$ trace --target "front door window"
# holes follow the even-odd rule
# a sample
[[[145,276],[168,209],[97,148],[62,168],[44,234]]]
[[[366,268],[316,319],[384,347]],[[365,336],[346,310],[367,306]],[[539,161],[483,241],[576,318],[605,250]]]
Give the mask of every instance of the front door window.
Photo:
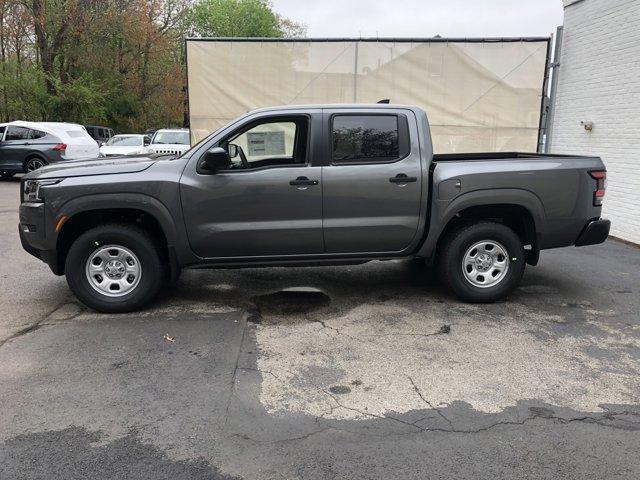
[[[231,159],[230,169],[250,169],[289,165],[302,165],[306,163],[307,119],[301,118],[291,120],[273,121],[261,123],[230,137],[224,144],[229,152]]]

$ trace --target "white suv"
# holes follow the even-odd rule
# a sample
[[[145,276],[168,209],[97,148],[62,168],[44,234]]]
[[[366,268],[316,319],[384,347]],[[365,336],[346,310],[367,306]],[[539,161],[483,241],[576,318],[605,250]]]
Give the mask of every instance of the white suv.
[[[151,143],[148,147],[151,153],[173,155],[180,155],[187,151],[190,147],[190,134],[188,129],[160,129],[155,132],[152,138]]]

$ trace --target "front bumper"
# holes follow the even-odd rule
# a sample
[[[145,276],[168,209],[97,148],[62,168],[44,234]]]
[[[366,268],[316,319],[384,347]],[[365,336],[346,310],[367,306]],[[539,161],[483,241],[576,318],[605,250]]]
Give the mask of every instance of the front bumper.
[[[20,205],[19,214],[20,222],[18,226],[20,239],[23,249],[35,257],[45,262],[50,267],[54,274],[58,275],[62,274],[59,267],[58,256],[57,251],[49,246],[49,242],[47,240],[44,204],[40,203],[31,203],[25,202]]]
[[[584,228],[576,241],[575,246],[579,247],[582,246],[598,244],[603,243],[608,237],[610,231],[611,221],[604,219],[598,219],[596,220],[591,220]]]
[[[59,267],[58,260],[58,255],[56,250],[50,250],[40,249],[30,244],[28,238],[28,233],[24,231],[24,227],[21,223],[19,226],[19,234],[21,243],[24,250],[28,253],[46,263],[55,275],[62,275],[62,272]]]

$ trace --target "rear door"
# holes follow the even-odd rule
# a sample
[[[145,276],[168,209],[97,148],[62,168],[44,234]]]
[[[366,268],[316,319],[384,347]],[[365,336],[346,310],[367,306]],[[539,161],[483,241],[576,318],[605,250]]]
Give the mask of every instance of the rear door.
[[[326,253],[338,253],[399,252],[409,247],[417,234],[420,218],[423,177],[415,117],[410,110],[390,109],[351,111],[337,110],[325,110],[324,119],[326,129],[327,157],[322,176],[323,184],[323,228]]]

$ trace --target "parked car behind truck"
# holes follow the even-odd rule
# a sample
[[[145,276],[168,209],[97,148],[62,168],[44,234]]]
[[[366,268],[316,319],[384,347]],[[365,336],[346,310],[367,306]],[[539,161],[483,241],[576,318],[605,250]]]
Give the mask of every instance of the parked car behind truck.
[[[154,132],[149,148],[152,153],[163,155],[181,155],[190,149],[190,137],[188,129],[159,129]]]
[[[239,267],[356,264],[378,259],[419,258],[439,266],[443,279],[461,300],[486,303],[505,297],[520,281],[526,264],[536,265],[541,249],[602,243],[608,236],[610,222],[600,218],[607,174],[600,158],[521,153],[433,155],[427,116],[419,107],[343,105],[271,108],[254,111],[225,126],[181,156],[172,159],[144,158],[116,161],[80,162],[62,167],[50,166],[27,175],[23,180],[19,230],[24,249],[48,263],[55,274],[65,274],[70,288],[82,302],[99,311],[120,312],[140,308],[155,296],[165,281],[176,278],[183,267],[233,268]]]
[[[101,146],[108,141],[114,136],[114,131],[108,127],[87,125],[85,128],[89,135]]]
[[[100,148],[100,156],[105,157],[123,156],[134,155],[149,154],[150,137],[138,134],[120,134],[112,137],[104,144]]]
[[[43,122],[28,122],[16,121],[14,122],[0,124],[0,172],[3,177],[9,177],[19,173],[34,171],[43,166],[65,160],[70,160],[82,158],[94,158],[98,156],[98,145],[88,134],[82,125],[67,123]]]

